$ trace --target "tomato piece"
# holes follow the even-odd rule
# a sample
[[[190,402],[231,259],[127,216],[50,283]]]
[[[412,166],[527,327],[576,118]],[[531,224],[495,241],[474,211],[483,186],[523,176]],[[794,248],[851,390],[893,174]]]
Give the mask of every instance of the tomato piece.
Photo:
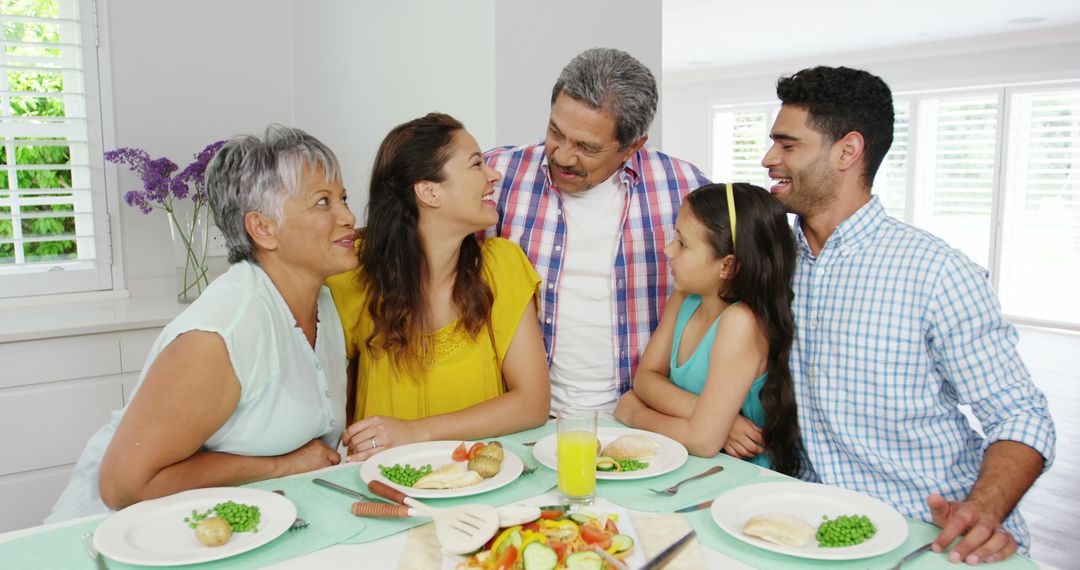
[[[612,535],[619,534],[619,530],[613,521],[609,518],[606,523],[605,531]]]
[[[483,449],[484,445],[482,442],[476,442],[468,451],[467,456],[468,460],[475,459],[478,455],[481,449]]]
[[[554,550],[558,557],[558,563],[562,564],[564,563],[569,550],[568,545],[560,541],[554,540],[549,540],[547,545]]]
[[[462,462],[468,460],[468,453],[464,443],[462,443],[457,446],[452,453],[452,460],[456,462]]]
[[[526,523],[522,528],[523,531],[539,532],[539,527],[538,523],[534,521],[535,522]]]
[[[563,511],[555,510],[541,510],[541,519],[550,520],[554,520],[563,517],[565,513]]]
[[[593,545],[605,550],[610,547],[612,535],[603,530],[590,526],[583,526],[581,532],[581,536],[583,541],[588,544]]]
[[[512,570],[518,556],[517,548],[512,545],[508,545],[503,551],[501,555],[497,558],[494,564],[494,570]]]

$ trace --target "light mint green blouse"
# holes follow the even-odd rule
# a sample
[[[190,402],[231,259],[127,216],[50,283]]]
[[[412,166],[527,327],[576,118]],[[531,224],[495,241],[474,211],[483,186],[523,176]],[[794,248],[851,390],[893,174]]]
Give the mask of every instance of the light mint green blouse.
[[[164,328],[156,340],[143,367],[137,390],[158,354],[179,335],[192,330],[215,332],[224,339],[233,368],[241,385],[240,401],[230,419],[204,443],[204,450],[251,456],[273,456],[288,453],[317,438],[336,449],[344,428],[346,364],[343,329],[328,289],[323,287],[318,300],[318,326],[314,350],[308,342],[272,281],[258,265],[245,261],[234,264],[226,273],[217,278],[193,304]],[[45,522],[53,522],[109,511],[97,492],[100,463],[126,408],[112,412],[111,421],[92,436],[78,461],[68,485]]]
[[[701,295],[691,294],[685,299],[680,307],[673,335],[669,377],[674,384],[687,391],[700,395],[708,378],[710,356],[721,314],[710,326],[689,358],[680,366],[677,361],[683,332],[688,322],[701,304]],[[741,414],[759,426],[763,426],[765,421],[765,412],[760,400],[760,391],[768,376],[767,372],[754,380],[740,410]],[[753,463],[768,468],[772,467],[768,454],[764,453],[748,460]]]

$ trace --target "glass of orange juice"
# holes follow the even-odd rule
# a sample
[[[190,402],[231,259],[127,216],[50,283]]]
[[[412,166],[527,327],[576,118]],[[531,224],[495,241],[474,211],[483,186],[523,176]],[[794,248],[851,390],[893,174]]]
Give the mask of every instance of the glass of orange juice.
[[[597,414],[595,410],[571,409],[560,411],[557,416],[557,468],[559,497],[569,503],[578,504],[590,504],[595,497],[596,482],[597,430]]]

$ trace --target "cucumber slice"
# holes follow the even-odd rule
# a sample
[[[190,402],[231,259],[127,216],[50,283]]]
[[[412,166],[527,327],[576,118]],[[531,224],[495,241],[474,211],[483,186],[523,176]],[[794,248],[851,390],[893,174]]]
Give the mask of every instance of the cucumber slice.
[[[621,534],[617,534],[612,537],[611,552],[616,553],[624,552],[629,550],[634,547],[634,542],[632,538],[626,535]]]
[[[544,544],[537,542],[533,542],[526,546],[522,555],[522,558],[525,570],[554,570],[558,563],[558,556],[552,548]]]
[[[588,514],[580,513],[573,513],[569,515],[569,518],[580,525],[585,525],[591,520],[595,519],[596,517]]]
[[[596,467],[598,471],[607,472],[616,472],[620,471],[621,467],[620,463],[612,457],[600,456],[596,460]]]
[[[513,545],[519,552],[522,546],[523,538],[521,531],[513,530],[499,546],[497,554],[501,554],[509,545]]]
[[[568,556],[566,560],[566,566],[567,570],[602,570],[604,562],[601,556],[597,553],[593,551],[584,551],[574,553]]]

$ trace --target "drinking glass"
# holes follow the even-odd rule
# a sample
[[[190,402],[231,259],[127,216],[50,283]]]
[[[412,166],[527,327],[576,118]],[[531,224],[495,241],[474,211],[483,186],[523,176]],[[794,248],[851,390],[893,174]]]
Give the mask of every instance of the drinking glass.
[[[557,468],[559,497],[570,504],[590,504],[595,497],[596,483],[597,431],[597,414],[595,410],[571,409],[560,411],[557,416]]]

